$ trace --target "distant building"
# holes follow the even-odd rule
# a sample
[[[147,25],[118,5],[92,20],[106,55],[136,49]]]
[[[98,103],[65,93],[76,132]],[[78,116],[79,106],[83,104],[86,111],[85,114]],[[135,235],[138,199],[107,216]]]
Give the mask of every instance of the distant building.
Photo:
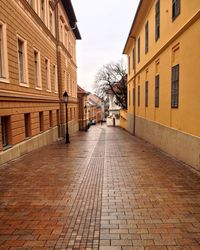
[[[140,0],[140,1],[124,50],[124,54],[127,54],[128,60],[128,122],[127,127],[129,132],[141,137],[182,161],[187,163],[200,171],[199,151],[200,153],[200,94],[199,81],[200,59],[200,0],[187,1],[183,0],[167,0],[163,1],[159,0]]]
[[[88,96],[87,101],[88,99],[88,107],[89,117],[89,121],[95,120],[97,123],[104,119],[105,119],[104,103],[103,99],[94,94],[90,93]]]
[[[120,106],[116,104],[116,97],[112,91],[110,89],[107,93],[107,94],[109,101],[109,106],[108,113],[109,113],[106,122],[107,120],[107,126],[119,126],[120,124],[120,112],[121,108]]]
[[[88,120],[89,120],[88,111],[88,99],[87,101],[88,96],[90,93],[85,91],[85,90],[78,85],[77,87],[78,97],[79,116],[79,129],[80,131],[84,131],[87,130]]]
[[[1,1],[0,6],[0,127],[0,164],[22,155],[25,153],[54,141],[60,136],[64,136],[64,128],[66,123],[65,116],[65,106],[62,101],[64,91],[67,90],[69,97],[68,111],[69,115],[69,126],[70,134],[78,129],[78,111],[77,88],[76,44],[76,40],[81,39],[79,31],[76,25],[77,20],[72,5],[71,0],[51,1],[43,0],[45,1],[34,0],[30,1],[20,0],[13,0],[11,1]]]

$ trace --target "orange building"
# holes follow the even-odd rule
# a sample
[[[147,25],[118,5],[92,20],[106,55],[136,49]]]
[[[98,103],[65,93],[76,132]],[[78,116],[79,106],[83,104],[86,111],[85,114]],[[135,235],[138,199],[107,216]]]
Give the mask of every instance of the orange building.
[[[23,0],[14,0],[10,1],[0,1],[0,127],[0,164],[22,155],[30,151],[52,142],[64,134],[65,120],[65,112],[62,97],[65,90],[70,94],[68,107],[70,132],[78,131],[78,110],[77,91],[76,40],[81,38],[76,22],[77,22],[73,7],[71,1]]]

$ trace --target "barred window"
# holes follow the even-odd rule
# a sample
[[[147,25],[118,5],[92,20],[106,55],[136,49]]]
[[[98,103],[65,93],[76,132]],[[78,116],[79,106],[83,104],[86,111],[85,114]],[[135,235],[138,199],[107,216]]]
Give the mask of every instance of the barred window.
[[[11,145],[10,138],[10,116],[4,116],[2,117],[1,118],[1,125],[2,141],[2,146],[5,147],[9,145],[10,143]]]
[[[156,75],[155,80],[155,107],[159,107],[159,81],[160,83],[159,75]]]
[[[157,41],[159,39],[160,35],[160,0],[158,0],[155,6],[155,40]]]
[[[44,119],[43,112],[39,112],[39,127],[41,133],[44,129]]]
[[[51,109],[49,112],[49,126],[50,128],[53,127],[53,114]]]
[[[145,25],[145,53],[147,53],[149,48],[149,25],[148,20]]]
[[[180,13],[180,0],[172,0],[172,20],[175,20],[176,18]]]
[[[26,113],[25,115],[24,113],[24,119],[25,133],[25,138],[27,138],[31,136],[31,120],[30,113]]]
[[[140,84],[138,87],[138,106],[140,106]]]
[[[148,81],[146,81],[145,84],[145,107],[148,107]]]
[[[179,104],[179,65],[175,65],[177,66],[172,67],[172,78],[171,95],[171,107],[174,108],[178,108]]]

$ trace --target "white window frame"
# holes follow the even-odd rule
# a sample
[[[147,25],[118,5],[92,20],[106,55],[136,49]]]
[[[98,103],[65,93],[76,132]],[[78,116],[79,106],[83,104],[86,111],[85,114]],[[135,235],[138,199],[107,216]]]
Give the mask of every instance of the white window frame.
[[[46,0],[44,0],[44,15],[42,19],[41,10],[41,1],[43,0],[39,0],[39,15],[41,19],[43,22],[43,24],[44,22],[46,26],[48,23],[48,15],[47,12],[48,14],[47,9],[47,4]]]
[[[41,73],[41,55],[40,51],[35,48],[34,49],[33,53],[35,54],[36,51],[38,58],[37,68],[37,72],[38,76],[37,77],[38,81],[36,84],[35,77],[35,60],[34,63],[34,74],[35,88],[39,90],[43,89],[42,88]]]
[[[64,40],[64,26],[61,20],[60,21],[60,40],[63,44],[64,42],[63,43]]]
[[[17,44],[18,60],[18,66],[19,82],[20,86],[27,87],[29,87],[28,72],[28,64],[27,47],[27,41],[21,37],[22,36],[17,35]],[[24,80],[22,83],[20,80],[20,76],[19,59],[19,47],[18,45],[19,39],[22,43],[23,41],[23,59],[24,65],[23,70],[24,76]]]
[[[46,87],[46,91],[51,92],[51,84],[50,69],[50,60],[49,59],[45,57],[45,75]],[[46,61],[47,63],[47,73],[46,70]]]
[[[51,7],[50,5],[49,8],[49,29],[53,35],[54,37],[55,35],[55,14],[52,8]],[[51,18],[50,18],[52,15],[52,27],[50,26],[50,22]]]
[[[53,67],[54,81],[54,92],[57,93],[58,93],[58,76],[57,69],[57,65],[54,64]]]
[[[68,32],[66,28],[65,29],[65,42],[64,43],[66,44],[64,44],[67,50],[68,48]]]
[[[0,82],[10,83],[9,82],[9,75],[8,64],[8,60],[7,43],[7,30],[5,22],[4,24],[0,19],[0,25],[2,28],[2,40],[0,45],[2,50],[1,61],[2,59],[2,76],[0,76]]]

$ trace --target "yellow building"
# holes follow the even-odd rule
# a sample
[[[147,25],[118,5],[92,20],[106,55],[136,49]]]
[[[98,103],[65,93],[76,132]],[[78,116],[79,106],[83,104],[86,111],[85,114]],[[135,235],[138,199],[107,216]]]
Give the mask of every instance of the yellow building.
[[[182,161],[200,170],[200,92],[199,81],[200,59],[200,0],[141,0],[136,13],[123,53],[128,55],[128,117],[127,130],[137,136],[141,137]]]

